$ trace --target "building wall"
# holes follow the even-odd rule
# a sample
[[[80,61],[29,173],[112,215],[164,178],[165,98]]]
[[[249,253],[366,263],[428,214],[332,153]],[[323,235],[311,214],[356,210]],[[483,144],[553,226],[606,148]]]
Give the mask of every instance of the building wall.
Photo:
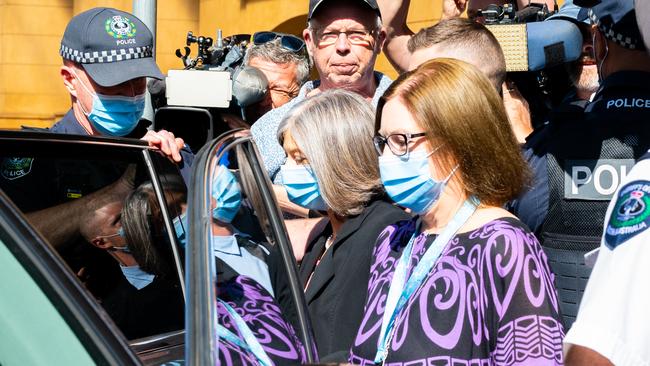
[[[97,6],[111,6],[127,11],[132,11],[132,0],[0,0],[0,128],[17,128],[23,125],[43,127],[50,126],[70,108],[70,100],[59,75],[61,60],[58,51],[61,37],[68,21],[73,15]],[[300,35],[306,24],[307,0],[294,1],[284,0],[158,0],[157,25],[157,61],[163,72],[175,68],[181,68],[181,62],[174,54],[176,49],[184,47],[187,31],[192,30],[195,34],[216,37],[217,29],[222,29],[224,35],[243,33],[253,33],[260,30],[274,30]],[[409,23],[414,30],[433,24],[439,17],[442,0],[412,0]],[[377,69],[393,77],[397,75],[383,56],[377,62]]]

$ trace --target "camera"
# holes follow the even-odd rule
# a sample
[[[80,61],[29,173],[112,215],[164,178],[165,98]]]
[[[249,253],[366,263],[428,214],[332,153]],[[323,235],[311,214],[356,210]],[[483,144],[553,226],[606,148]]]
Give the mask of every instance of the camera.
[[[224,38],[219,29],[215,42],[213,38],[194,34],[191,30],[186,35],[184,48],[176,50],[176,55],[181,61],[184,68],[169,71],[165,81],[151,80],[148,86],[156,112],[154,116],[153,129],[158,130],[165,129],[184,139],[194,152],[198,151],[204,144],[229,129],[224,120],[225,115],[233,115],[246,122],[245,107],[260,101],[267,94],[268,82],[263,73],[255,68],[242,66],[246,51],[249,45],[251,36],[247,34],[239,34]],[[197,46],[196,56],[191,55],[193,46]]]
[[[529,104],[534,127],[541,125],[547,118],[549,112],[562,100],[570,87],[564,64],[578,59],[582,52],[582,35],[578,27],[570,21],[559,19],[546,19],[557,11],[557,3],[551,12],[546,4],[531,3],[519,11],[514,2],[501,5],[492,4],[478,11],[478,15],[482,17],[486,26],[499,42],[505,57],[508,79],[515,83]]]

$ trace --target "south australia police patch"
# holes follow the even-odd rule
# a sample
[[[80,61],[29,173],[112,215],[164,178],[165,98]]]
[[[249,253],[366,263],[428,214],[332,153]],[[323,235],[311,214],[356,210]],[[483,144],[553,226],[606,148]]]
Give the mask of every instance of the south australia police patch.
[[[605,243],[609,249],[613,249],[645,230],[650,226],[650,181],[641,180],[628,183],[620,189],[616,202],[605,230]]]
[[[31,172],[32,165],[34,158],[24,158],[14,157],[12,158],[4,158],[0,163],[0,173],[4,179],[12,180],[17,179],[25,176]]]

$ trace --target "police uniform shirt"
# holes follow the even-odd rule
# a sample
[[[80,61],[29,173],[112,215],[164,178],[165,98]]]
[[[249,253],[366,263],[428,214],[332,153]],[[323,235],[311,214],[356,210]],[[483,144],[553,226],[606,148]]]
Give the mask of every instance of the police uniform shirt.
[[[636,164],[617,191],[608,208],[603,236],[597,260],[582,300],[577,319],[564,340],[565,345],[580,345],[594,350],[617,365],[650,365],[650,227],[650,154],[643,160]]]
[[[51,132],[56,133],[75,135],[83,135],[88,136],[89,134],[77,120],[72,109],[70,109],[63,118],[50,129]],[[187,185],[189,183],[191,172],[191,167],[194,156],[187,145],[180,151],[182,159],[178,164],[181,174]],[[151,123],[146,120],[140,120],[140,121],[134,130],[125,137],[139,139],[143,137],[147,132],[147,130]]]

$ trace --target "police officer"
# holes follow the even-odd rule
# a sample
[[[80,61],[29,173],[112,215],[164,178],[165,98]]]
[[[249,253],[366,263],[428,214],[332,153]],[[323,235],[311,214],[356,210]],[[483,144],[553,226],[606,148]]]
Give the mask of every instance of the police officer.
[[[145,25],[133,15],[112,8],[95,8],[79,14],[71,19],[65,30],[61,43],[60,51],[63,61],[60,71],[64,84],[70,95],[72,106],[69,112],[51,128],[50,132],[68,134],[99,136],[121,136],[141,139],[158,148],[181,168],[184,177],[188,178],[192,154],[185,148],[183,140],[166,131],[147,131],[149,121],[140,121],[144,109],[146,77],[163,78],[153,58],[153,36]],[[134,187],[135,169],[126,167],[124,162],[88,160],[82,157],[77,160],[64,162],[60,158],[5,158],[2,163],[0,186],[27,216],[36,229],[58,250],[75,272],[83,267],[98,286],[88,285],[98,298],[106,289],[99,285],[108,283],[110,258],[93,250],[88,243],[91,238],[93,217],[97,216],[108,203],[121,202]],[[19,169],[28,165],[30,169]]]
[[[162,79],[163,75],[153,59],[153,36],[147,27],[136,16],[111,8],[93,8],[72,18],[65,29],[59,52],[63,59],[60,74],[64,84],[70,95],[72,106],[66,115],[51,128],[50,132],[66,134],[128,137],[141,139],[158,148],[178,165],[187,181],[193,156],[185,146],[183,140],[164,130],[156,132],[147,129],[151,122],[141,119],[145,104],[146,77]],[[102,193],[88,194],[119,180],[121,172],[117,174],[104,167],[77,164],[65,174],[49,172],[50,165],[39,164],[39,159],[33,159],[31,176],[11,183],[23,185],[30,181],[40,185],[43,180],[61,181],[61,176],[71,176],[82,170],[95,178],[92,183],[85,182],[83,191],[75,192],[84,199],[66,206],[52,207],[53,204],[65,202],[67,197],[54,197],[44,189],[40,190],[42,197],[18,197],[14,199],[22,210],[31,212],[28,216],[39,230],[56,247],[66,244],[79,230],[83,236],[83,228],[70,224],[70,217],[79,216],[82,223],[93,212],[85,212],[88,208],[101,207],[105,200],[123,199],[128,192],[121,184],[113,184],[114,189]],[[43,206],[51,209],[38,212]],[[56,174],[60,178],[54,179],[51,174]],[[64,187],[67,192],[70,187]]]
[[[60,70],[63,81],[71,97],[72,108],[63,118],[52,127],[51,131],[56,133],[104,136],[122,136],[140,138],[159,148],[177,162],[182,162],[180,151],[184,146],[183,140],[166,131],[147,131],[148,121],[139,122],[144,110],[145,103],[146,77],[162,79],[163,75],[153,59],[153,37],[148,28],[136,16],[111,8],[95,8],[79,14],[71,19],[64,32],[59,53],[63,59],[63,65]]]
[[[593,5],[589,11],[592,27],[594,55],[601,84],[591,103],[581,110],[555,114],[549,124],[528,139],[526,154],[535,176],[532,188],[513,204],[513,210],[538,236],[543,245],[553,270],[567,329],[573,323],[590,270],[584,263],[584,254],[598,247],[608,202],[635,162],[650,146],[650,58],[646,52],[636,22],[632,0],[602,0],[597,5],[575,3],[582,6]]]

